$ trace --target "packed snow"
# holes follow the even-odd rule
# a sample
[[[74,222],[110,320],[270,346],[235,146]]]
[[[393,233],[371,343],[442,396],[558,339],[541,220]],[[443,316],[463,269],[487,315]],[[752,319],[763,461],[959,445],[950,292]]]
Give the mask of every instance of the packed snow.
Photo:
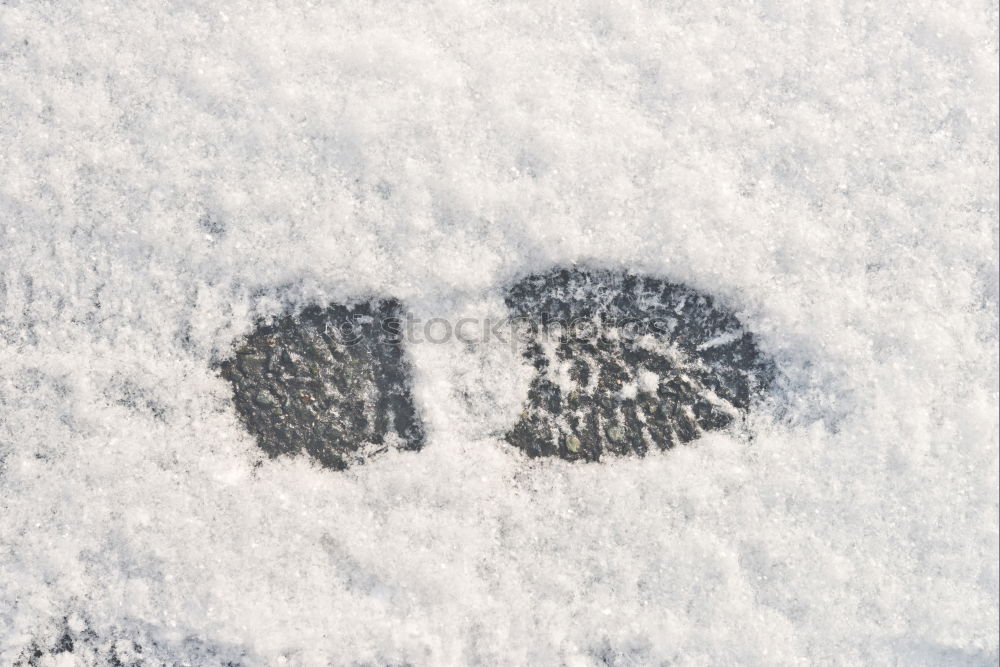
[[[38,664],[100,664],[99,646],[180,664],[307,665],[346,664],[998,664],[998,12],[996,0],[706,3],[646,0],[342,2],[7,2],[0,4],[0,664],[8,665],[75,632],[76,650],[45,653]],[[340,473],[302,457],[265,460],[234,412],[229,384],[212,369],[259,320],[311,305],[395,297],[420,319],[504,318],[503,288],[526,274],[575,265],[641,272],[712,294],[736,314],[781,371],[781,392],[751,413],[746,428],[712,433],[673,451],[586,464],[526,457],[502,441],[525,399],[531,368],[503,341],[409,344],[414,397],[428,434],[420,452],[394,452]]]

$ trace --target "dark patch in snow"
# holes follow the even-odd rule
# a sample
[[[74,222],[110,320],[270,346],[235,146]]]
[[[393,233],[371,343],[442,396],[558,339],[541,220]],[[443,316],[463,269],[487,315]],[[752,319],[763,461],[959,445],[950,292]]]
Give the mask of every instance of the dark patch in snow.
[[[40,667],[65,663],[53,660],[60,656],[72,656],[72,665],[106,665],[110,667],[142,667],[148,665],[196,665],[208,667],[241,667],[248,664],[259,664],[258,660],[241,647],[206,640],[193,633],[180,633],[175,630],[165,633],[155,627],[132,623],[98,632],[85,620],[77,616],[72,622],[66,617],[58,625],[54,624],[29,643],[13,663],[14,667]]]
[[[398,325],[402,306],[393,299],[350,306],[332,304],[325,308],[313,307],[258,327],[241,342],[233,357],[220,364],[221,375],[232,383],[234,403],[241,420],[256,437],[261,448],[270,455],[306,453],[328,468],[342,469],[392,448],[415,450],[423,445],[423,427],[415,412],[410,393],[410,371],[401,346]]]
[[[531,456],[557,456],[569,460],[597,461],[605,454],[643,454],[652,449],[666,449],[693,440],[706,431],[725,428],[739,418],[772,382],[775,372],[771,361],[762,355],[751,333],[744,331],[736,317],[710,297],[682,285],[620,272],[559,269],[523,279],[510,288],[505,301],[522,328],[527,344],[524,354],[536,370],[520,420],[506,435],[506,440]]]

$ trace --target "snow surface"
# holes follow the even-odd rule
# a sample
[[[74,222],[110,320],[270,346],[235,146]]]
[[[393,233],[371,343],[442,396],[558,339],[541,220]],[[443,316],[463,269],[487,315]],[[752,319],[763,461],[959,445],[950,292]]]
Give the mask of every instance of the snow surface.
[[[416,664],[774,664],[809,663],[996,664],[998,660],[998,46],[996,1],[744,2],[729,4],[653,0],[366,2],[7,2],[0,4],[0,664],[10,664],[31,641],[48,642],[67,624],[105,636],[152,637],[164,653],[190,663],[194,644],[252,665],[410,662]],[[716,295],[737,312],[784,372],[784,399],[753,413],[749,433],[716,433],[668,453],[591,465],[527,459],[499,440],[523,402],[530,372],[505,345],[413,344],[416,400],[428,425],[428,446],[335,474],[301,457],[264,463],[231,407],[229,387],[210,368],[259,317],[301,304],[395,295],[421,318],[503,316],[502,287],[525,274],[575,262],[649,273]]]

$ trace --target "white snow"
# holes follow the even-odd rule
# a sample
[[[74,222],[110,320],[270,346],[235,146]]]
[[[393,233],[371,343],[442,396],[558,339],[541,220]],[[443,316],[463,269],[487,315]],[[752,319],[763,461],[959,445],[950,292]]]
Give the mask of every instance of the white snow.
[[[0,5],[0,663],[9,665],[34,638],[57,636],[67,616],[103,635],[135,628],[181,656],[185,639],[244,652],[251,665],[412,664],[996,664],[998,660],[998,209],[997,2],[953,1],[699,3],[650,0],[314,3],[220,1],[36,3],[16,0]],[[667,453],[588,465],[523,458],[499,439],[527,393],[526,369],[503,343],[411,345],[417,404],[428,423],[428,444],[421,453],[391,454],[341,474],[317,468],[304,457],[255,465],[259,452],[232,412],[228,385],[209,368],[256,319],[296,305],[390,294],[422,319],[503,316],[502,286],[521,275],[575,262],[645,272],[710,292],[736,311],[785,373],[783,399],[755,411],[745,432],[717,433]]]
[[[660,378],[656,373],[643,369],[638,373],[638,389],[645,393],[655,393],[659,386]]]
[[[639,387],[637,382],[630,382],[622,386],[620,390],[620,397],[624,399],[635,399],[638,394]]]

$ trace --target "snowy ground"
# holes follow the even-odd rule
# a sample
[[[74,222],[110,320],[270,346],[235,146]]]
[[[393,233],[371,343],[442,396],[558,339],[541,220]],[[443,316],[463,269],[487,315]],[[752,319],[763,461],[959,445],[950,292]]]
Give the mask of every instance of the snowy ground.
[[[7,0],[0,9],[0,663],[11,664],[29,644],[51,645],[65,629],[145,642],[146,651],[199,665],[236,657],[242,664],[709,664],[873,663],[986,665],[998,663],[998,207],[997,2],[710,3],[639,0],[560,2],[264,2],[61,3]],[[209,368],[258,317],[293,305],[389,294],[421,318],[502,315],[501,288],[521,275],[575,262],[646,272],[716,294],[735,310],[784,372],[787,402],[753,413],[751,435],[719,433],[667,454],[587,465],[524,458],[498,438],[524,400],[524,372],[506,347],[411,345],[417,402],[429,429],[427,447],[336,474],[295,458],[253,467],[260,453],[230,407],[228,385]]]

